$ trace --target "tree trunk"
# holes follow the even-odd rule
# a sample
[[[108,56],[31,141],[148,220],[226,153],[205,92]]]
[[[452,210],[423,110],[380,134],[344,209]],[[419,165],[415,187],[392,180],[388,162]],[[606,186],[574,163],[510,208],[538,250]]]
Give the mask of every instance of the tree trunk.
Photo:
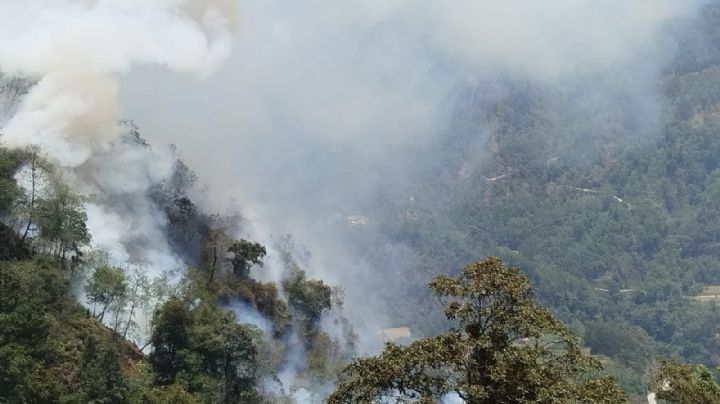
[[[117,335],[117,331],[120,326],[121,320],[121,311],[119,310],[117,310],[115,314],[115,318],[113,324],[113,336],[114,338],[116,333]]]
[[[217,246],[213,246],[213,260],[212,262],[210,276],[208,282],[208,286],[212,283],[214,276],[216,268],[217,260]]]
[[[103,308],[98,319],[101,323],[103,321],[104,317],[104,316],[109,305],[109,303],[106,303],[103,307]]]
[[[21,236],[21,241],[24,242],[27,236],[32,223],[34,208],[36,188],[37,174],[37,152],[33,149],[31,160],[31,194],[30,205],[28,215],[28,222],[22,237]]]
[[[123,333],[123,338],[126,338],[126,336],[128,332],[136,306],[138,298],[137,293],[138,285],[136,282],[135,288],[133,291],[133,295],[132,302],[129,313],[129,317],[128,317],[125,329]]]

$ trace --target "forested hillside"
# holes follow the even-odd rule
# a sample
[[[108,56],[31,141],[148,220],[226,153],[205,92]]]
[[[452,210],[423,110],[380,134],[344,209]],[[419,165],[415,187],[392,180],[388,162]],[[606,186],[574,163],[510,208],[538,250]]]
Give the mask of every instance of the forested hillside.
[[[330,392],[340,367],[355,354],[355,333],[342,312],[342,290],[309,278],[294,260],[290,236],[278,241],[286,271],[281,282],[259,283],[248,276],[252,266],[261,270],[267,249],[258,243],[230,237],[242,223],[242,218],[203,214],[185,194],[195,175],[178,159],[172,176],[153,187],[152,198],[168,217],[164,231],[185,262],[178,272],[150,273],[142,263],[114,263],[107,252],[91,247],[85,204],[92,199],[77,194],[64,183],[61,171],[44,159],[40,148],[13,151],[0,147],[0,183],[2,187],[0,285],[0,402],[17,403],[186,403],[293,402],[292,394],[301,389],[307,397],[324,397]],[[125,141],[149,148],[132,126]],[[324,318],[335,322],[338,334],[330,335],[319,325]]]
[[[0,403],[471,403],[646,403],[650,394],[669,403],[720,402],[720,263],[720,4],[716,2],[615,2],[606,8],[552,1],[545,8],[520,2],[459,2],[400,6],[353,2],[348,11],[328,0],[306,11],[284,2],[249,2],[248,15],[239,19],[232,1],[171,2],[147,0],[145,5],[70,0],[50,5],[16,6],[19,18],[42,13],[41,23],[0,25]],[[207,79],[230,54],[235,39],[241,54],[211,84],[182,85],[153,76],[157,66]],[[140,113],[154,129],[172,121],[160,134],[149,134],[120,108]],[[18,48],[2,36],[12,32],[23,40]],[[130,74],[136,65],[150,65],[150,73]],[[119,94],[134,79],[134,94]]]
[[[593,109],[569,119],[558,115],[556,106],[583,102],[574,91],[551,91],[540,83],[512,82],[503,85],[506,96],[488,106],[474,94],[483,90],[474,87],[460,94],[452,128],[440,141],[417,153],[420,157],[441,154],[441,164],[423,168],[416,187],[399,196],[383,190],[378,197],[395,202],[382,218],[384,232],[392,242],[410,248],[417,254],[412,277],[407,271],[397,280],[410,283],[403,290],[421,290],[419,283],[439,270],[450,272],[478,256],[494,254],[524,269],[536,287],[538,299],[572,327],[595,354],[611,357],[625,388],[639,395],[656,355],[676,355],[711,366],[718,365],[720,311],[714,303],[713,292],[702,292],[707,287],[720,284],[718,209],[720,169],[720,125],[718,84],[720,7],[708,6],[696,25],[679,31],[677,55],[663,72],[658,87],[664,101],[660,115],[662,122],[655,135],[637,124],[646,118],[633,115],[641,112],[618,98],[614,116],[595,116]],[[428,295],[409,293],[393,304],[393,316],[431,334],[442,328],[440,315],[429,321],[426,314],[439,312],[427,307]],[[474,122],[494,122],[490,131]],[[366,251],[369,257],[377,247],[369,244]]]

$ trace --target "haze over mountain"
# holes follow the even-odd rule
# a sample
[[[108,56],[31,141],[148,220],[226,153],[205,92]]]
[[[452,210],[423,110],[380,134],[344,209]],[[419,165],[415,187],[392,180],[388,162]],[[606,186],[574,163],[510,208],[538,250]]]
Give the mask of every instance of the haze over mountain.
[[[718,365],[716,289],[720,282],[717,221],[719,45],[720,4],[715,1],[685,0],[557,0],[534,4],[523,1],[312,1],[302,4],[284,0],[0,1],[0,44],[2,153],[0,157],[4,293],[31,293],[29,302],[0,304],[9,325],[0,337],[0,357],[18,364],[0,378],[0,402],[168,402],[357,402],[405,395],[409,398],[492,403],[490,390],[517,402],[543,402],[541,397],[596,400],[596,391],[608,391],[608,400],[640,400],[678,372],[705,372],[675,362],[661,366],[664,355],[710,366]],[[564,388],[526,378],[492,386],[453,362],[431,341],[457,341],[457,352],[481,349],[483,335],[444,298],[466,302],[458,287],[443,289],[448,280],[436,275],[464,276],[465,286],[513,273],[491,255],[525,272],[488,287],[499,302],[510,287],[532,282],[535,292],[512,301],[535,314],[507,334],[512,344],[490,344],[499,371],[506,352],[522,352],[528,339],[573,333],[592,355],[569,355],[580,348],[569,336],[560,350],[588,373],[576,374],[561,366],[542,368]],[[385,372],[383,383],[372,384],[368,369]],[[411,363],[421,371],[404,373],[392,363]],[[438,380],[424,366],[449,372]],[[527,386],[527,397],[505,386]]]

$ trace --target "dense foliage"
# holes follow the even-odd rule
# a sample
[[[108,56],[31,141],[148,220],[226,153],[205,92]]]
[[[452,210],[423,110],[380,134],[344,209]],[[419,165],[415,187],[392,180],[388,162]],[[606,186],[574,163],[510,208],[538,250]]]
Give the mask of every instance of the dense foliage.
[[[356,353],[356,334],[342,312],[342,290],[306,277],[290,239],[282,236],[274,247],[284,265],[280,283],[253,280],[271,249],[247,238],[242,217],[204,213],[190,196],[196,175],[177,157],[171,175],[154,185],[148,194],[160,214],[170,248],[189,268],[182,280],[149,279],[141,266],[118,267],[92,248],[85,207],[91,196],[77,194],[44,158],[40,147],[0,152],[0,402],[190,403],[287,401],[293,392],[280,384],[280,375],[293,372],[294,389],[312,390],[315,401],[327,396],[342,374],[334,402],[371,401],[390,394],[421,400],[456,394],[469,402],[622,401],[625,396],[606,375],[613,374],[631,399],[643,398],[649,387],[667,402],[718,402],[715,368],[720,362],[720,309],[715,291],[720,285],[720,5],[708,4],[698,19],[670,30],[678,45],[677,55],[642,92],[657,92],[658,104],[634,99],[622,71],[610,72],[621,84],[604,82],[593,76],[556,86],[510,76],[479,80],[458,91],[446,132],[414,148],[411,184],[379,190],[371,222],[353,228],[347,240],[378,275],[377,290],[392,320],[409,325],[420,339],[405,346],[389,344],[380,356],[355,360],[343,373],[339,372]],[[31,82],[0,75],[0,93],[16,102]],[[150,149],[131,122],[123,143]],[[525,272],[505,268],[495,259],[464,265],[490,253]],[[657,363],[656,355],[677,356],[698,366],[672,360]],[[322,327],[327,319],[341,331],[332,336]],[[426,289],[426,281],[444,272]]]
[[[0,146],[0,184],[7,192],[0,206],[0,363],[0,402],[19,403],[51,402],[138,403],[254,403],[291,401],[292,389],[302,388],[317,399],[327,395],[340,369],[354,354],[354,332],[342,312],[342,292],[320,281],[308,279],[289,250],[282,253],[288,268],[285,283],[259,282],[250,277],[250,269],[262,267],[267,248],[259,243],[231,237],[240,230],[240,218],[205,214],[198,210],[187,194],[195,175],[178,159],[174,175],[151,190],[154,201],[168,214],[167,237],[188,266],[181,280],[170,274],[150,276],[145,266],[129,264],[113,265],[108,253],[90,248],[91,239],[86,224],[85,203],[89,200],[73,192],[38,147],[12,152]],[[327,316],[342,325],[342,341],[324,332],[319,321]],[[149,147],[132,125],[127,140],[139,147]],[[290,368],[296,378],[281,385],[278,375]]]
[[[0,360],[3,364],[0,374],[0,402],[120,402],[128,393],[122,368],[130,366],[140,355],[133,347],[96,321],[76,301],[74,296],[70,293],[61,268],[54,260],[39,257],[22,262],[0,261]]]
[[[444,334],[419,340],[403,347],[390,343],[379,357],[358,359],[345,370],[346,377],[330,399],[331,403],[381,402],[387,398],[413,402],[428,402],[453,393],[469,404],[555,402],[620,403],[627,399],[613,380],[605,378],[591,379],[588,374],[601,368],[600,363],[584,352],[571,332],[545,309],[535,303],[528,279],[517,269],[504,267],[501,260],[490,257],[465,267],[459,278],[437,276],[430,284],[433,293],[444,301],[445,315],[457,325]]]
[[[446,329],[442,311],[422,285],[441,268],[450,274],[477,257],[492,254],[525,271],[536,288],[537,300],[570,326],[595,353],[613,361],[607,368],[620,377],[623,386],[636,396],[644,395],[655,355],[675,355],[713,367],[720,363],[718,332],[720,313],[711,296],[696,299],[706,287],[720,284],[718,227],[720,163],[718,92],[720,5],[708,4],[697,21],[676,28],[677,56],[662,70],[660,81],[651,83],[660,101],[655,110],[642,109],[651,101],[635,102],[621,72],[615,73],[620,84],[583,80],[558,87],[521,79],[503,78],[493,82],[479,79],[477,84],[458,93],[449,130],[436,140],[417,147],[417,161],[423,162],[413,183],[396,190],[378,190],[375,222],[386,238],[376,242],[357,232],[348,237],[362,248],[364,258],[373,266],[382,267],[391,253],[400,254],[402,267],[384,277],[376,287],[396,324],[406,324],[428,336]]]
[[[655,380],[657,392],[657,398],[671,404],[692,403],[711,403],[720,402],[720,386],[716,381],[717,371],[714,372],[703,365],[690,365],[674,360],[663,360],[655,374]]]

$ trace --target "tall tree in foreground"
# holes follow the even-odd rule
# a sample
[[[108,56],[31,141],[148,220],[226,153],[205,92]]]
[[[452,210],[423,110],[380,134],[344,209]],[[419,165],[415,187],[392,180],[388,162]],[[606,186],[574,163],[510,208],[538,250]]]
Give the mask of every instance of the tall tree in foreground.
[[[329,403],[432,402],[448,394],[455,394],[469,404],[494,403],[621,403],[628,400],[613,379],[591,377],[602,368],[599,362],[584,352],[566,326],[534,301],[532,288],[526,276],[518,268],[504,268],[501,259],[490,257],[465,267],[462,275],[456,278],[439,275],[429,286],[444,305],[446,317],[456,325],[443,335],[419,340],[407,346],[388,344],[380,356],[356,360],[344,370],[340,385],[329,399]]]
[[[655,382],[657,390],[657,398],[668,403],[715,403],[720,402],[720,386],[716,381],[717,370],[712,371],[703,365],[692,365],[673,360],[662,361],[655,375]]]

